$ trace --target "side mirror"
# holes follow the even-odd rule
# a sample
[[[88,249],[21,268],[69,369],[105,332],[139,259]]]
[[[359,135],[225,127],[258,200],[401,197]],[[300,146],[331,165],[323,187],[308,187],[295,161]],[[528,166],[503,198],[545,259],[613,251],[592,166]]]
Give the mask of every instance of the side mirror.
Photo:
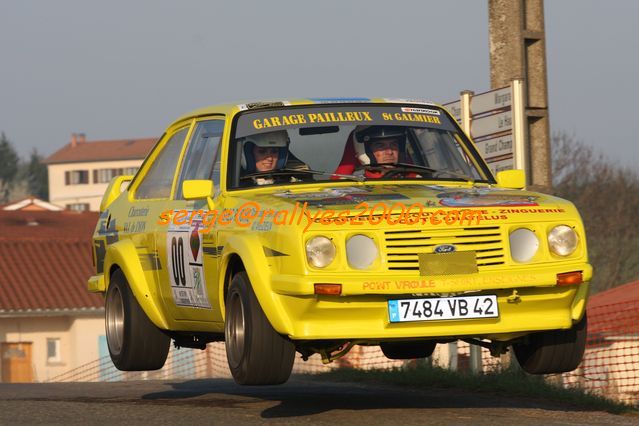
[[[507,170],[498,172],[496,177],[498,186],[503,188],[514,189],[523,189],[526,185],[526,180],[525,171],[516,169],[518,170]]]
[[[211,196],[213,192],[214,186],[213,182],[210,180],[185,180],[182,185],[182,192],[185,200],[189,200],[206,199]]]

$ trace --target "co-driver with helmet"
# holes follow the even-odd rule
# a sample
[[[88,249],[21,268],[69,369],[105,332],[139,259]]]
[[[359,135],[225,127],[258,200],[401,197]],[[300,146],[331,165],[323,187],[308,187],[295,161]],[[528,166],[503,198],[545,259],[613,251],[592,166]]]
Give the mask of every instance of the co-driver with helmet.
[[[290,140],[285,129],[271,132],[256,134],[243,138],[241,152],[241,186],[264,185],[279,183],[299,182],[304,174],[296,175],[294,170],[308,170],[308,166],[289,151]],[[277,173],[281,169],[292,172],[290,173]]]

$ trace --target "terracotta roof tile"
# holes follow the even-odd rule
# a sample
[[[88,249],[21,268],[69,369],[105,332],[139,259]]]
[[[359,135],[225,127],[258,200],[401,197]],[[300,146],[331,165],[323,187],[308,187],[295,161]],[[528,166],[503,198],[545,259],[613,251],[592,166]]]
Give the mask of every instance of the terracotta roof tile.
[[[70,143],[60,149],[44,160],[44,163],[48,164],[78,162],[144,159],[158,140],[157,138],[144,138],[142,139],[110,140],[98,141],[90,141],[78,143],[74,146]]]
[[[637,333],[639,321],[639,281],[634,281],[591,296],[588,302],[588,311],[589,319],[588,330],[589,334],[602,334],[621,335]]]
[[[94,212],[79,213],[66,211],[56,212],[40,212],[0,211],[0,312],[36,310],[85,309],[99,308],[103,306],[103,298],[97,295],[89,293],[86,288],[86,281],[93,273],[91,236],[99,215]]]
[[[79,212],[67,210],[61,211],[0,211],[0,239],[10,238],[14,240],[24,238],[75,238],[90,241],[99,216],[98,212]]]
[[[96,308],[103,307],[103,297],[87,292],[86,281],[93,272],[90,241],[62,239],[58,240],[33,239],[13,240],[0,239],[0,307],[0,311],[42,310]]]
[[[634,301],[635,302],[639,302],[639,280],[621,285],[594,295],[590,296],[588,306],[591,307],[599,307],[601,306]]]

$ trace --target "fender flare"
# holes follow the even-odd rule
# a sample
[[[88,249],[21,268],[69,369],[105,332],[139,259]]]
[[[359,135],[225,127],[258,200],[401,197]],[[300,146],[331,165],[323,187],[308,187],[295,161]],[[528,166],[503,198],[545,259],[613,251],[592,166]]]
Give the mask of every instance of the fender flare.
[[[166,318],[164,314],[160,309],[162,305],[162,300],[157,288],[150,286],[147,281],[139,259],[138,253],[134,244],[131,240],[126,239],[111,244],[107,249],[104,262],[105,280],[105,288],[107,291],[110,284],[111,270],[115,266],[122,270],[125,276],[133,294],[146,315],[158,328],[168,330],[169,326]]]
[[[271,278],[270,268],[264,252],[263,245],[257,236],[241,235],[231,235],[226,242],[222,257],[222,267],[220,271],[226,273],[231,256],[235,254],[240,257],[262,310],[273,327],[278,333],[291,336],[293,329],[291,322],[277,295],[273,292],[270,282]],[[221,285],[221,294],[224,295],[224,289]],[[225,316],[225,308],[223,312]]]

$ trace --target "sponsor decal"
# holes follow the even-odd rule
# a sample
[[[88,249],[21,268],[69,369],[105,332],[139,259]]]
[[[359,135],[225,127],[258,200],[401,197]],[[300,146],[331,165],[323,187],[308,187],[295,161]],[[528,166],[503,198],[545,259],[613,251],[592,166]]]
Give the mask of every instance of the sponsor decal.
[[[383,223],[390,225],[405,224],[412,225],[419,224],[444,225],[480,223],[480,212],[467,209],[440,209],[430,212],[423,209],[431,205],[417,202],[409,205],[399,201],[388,204],[379,200],[395,200],[408,198],[400,194],[367,194],[363,196],[359,194],[352,194],[343,198],[302,201],[296,201],[293,209],[276,210],[269,208],[263,208],[257,203],[252,201],[246,202],[236,209],[197,211],[180,210],[163,212],[157,225],[169,225],[169,232],[188,232],[190,236],[191,252],[194,259],[199,256],[196,250],[201,244],[199,234],[208,232],[216,226],[234,226],[262,231],[269,230],[275,225],[289,225],[305,223],[304,233],[313,223],[339,225],[379,225]],[[352,210],[348,208],[341,210],[320,208],[325,204],[340,205],[355,205]],[[359,201],[363,198],[378,201],[370,204],[366,201]],[[318,209],[313,212],[308,209],[313,207]]]
[[[390,103],[400,103],[417,104],[421,104],[433,106],[437,105],[431,101],[419,99],[415,99],[389,98],[384,98],[383,100]]]
[[[382,119],[385,121],[391,121],[414,122],[419,122],[433,124],[442,125],[440,118],[438,116],[426,115],[419,113],[408,113],[404,112],[402,113],[382,113]]]
[[[95,255],[96,263],[96,270],[98,274],[103,273],[104,264],[104,260],[106,253],[106,238],[95,238],[93,242],[93,246]]]
[[[200,234],[198,231],[201,222],[195,222],[194,226],[191,231],[190,238],[190,246],[193,258],[198,259],[200,248],[201,247]]]
[[[144,207],[138,208],[132,206],[129,210],[128,213],[128,217],[143,217],[147,216],[149,212],[149,208],[148,207]]]
[[[275,116],[254,119],[252,122],[252,127],[257,130],[283,127],[287,126],[307,124],[328,123],[369,122],[373,121],[370,111],[355,111],[343,112],[339,112],[327,112],[307,113],[303,112],[294,114],[286,114]]]
[[[257,108],[262,108],[274,106],[290,106],[290,101],[283,100],[285,101],[262,102],[255,102],[236,105],[240,111],[244,111]]]
[[[211,308],[206,289],[203,266],[202,236],[200,230],[202,226],[202,217],[200,211],[193,212],[177,210],[173,212],[175,218],[183,214],[186,218],[191,212],[189,221],[170,222],[167,234],[166,243],[167,269],[168,279],[170,283],[174,302],[178,306],[205,308]]]
[[[440,205],[450,207],[461,207],[516,206],[538,206],[537,200],[537,196],[508,193],[502,193],[498,191],[487,189],[473,189],[469,190],[455,189],[456,190],[442,192],[437,195]]]
[[[402,107],[401,110],[402,112],[411,113],[417,113],[435,115],[439,116],[440,115],[440,111],[432,109],[417,108],[409,107]]]

